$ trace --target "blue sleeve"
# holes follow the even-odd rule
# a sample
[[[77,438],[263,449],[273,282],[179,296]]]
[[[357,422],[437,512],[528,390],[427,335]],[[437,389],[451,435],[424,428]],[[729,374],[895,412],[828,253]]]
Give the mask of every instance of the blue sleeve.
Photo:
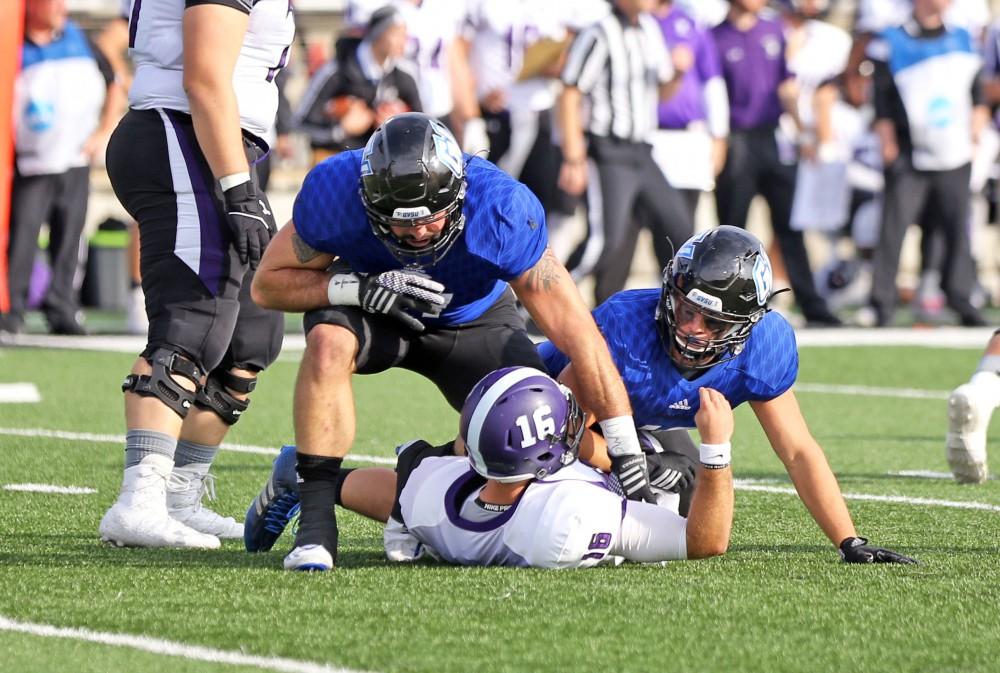
[[[539,355],[543,361],[547,372],[551,377],[556,378],[570,362],[569,358],[556,348],[554,344],[550,341],[545,341],[537,344],[536,349]]]
[[[501,205],[496,222],[500,243],[498,257],[495,262],[501,273],[501,279],[508,281],[515,279],[534,266],[541,258],[548,244],[545,214],[540,202],[529,189],[520,183],[510,195],[512,200],[505,207]]]
[[[751,364],[747,373],[746,388],[752,400],[768,400],[776,398],[791,388],[797,378],[798,366],[797,346],[793,329],[785,319],[776,313],[768,313],[765,318],[766,322],[754,329],[753,351],[750,355]]]
[[[353,210],[360,210],[360,200],[358,193],[360,171],[356,152],[344,152],[322,162],[309,171],[294,202],[292,218],[296,232],[305,243],[316,250],[331,254],[342,254],[337,248],[341,222],[355,214]]]

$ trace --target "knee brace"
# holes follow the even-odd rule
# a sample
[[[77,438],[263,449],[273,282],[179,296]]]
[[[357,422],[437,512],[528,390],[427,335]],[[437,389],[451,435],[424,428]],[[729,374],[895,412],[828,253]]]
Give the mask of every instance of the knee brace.
[[[152,368],[151,375],[128,374],[122,384],[122,392],[132,392],[140,396],[157,398],[182,418],[186,417],[201,388],[200,379],[202,375],[200,368],[184,354],[169,348],[157,348],[147,359]],[[194,391],[187,390],[173,379],[173,375],[179,375],[193,382],[196,387]]]
[[[214,411],[223,421],[229,425],[235,424],[249,405],[249,400],[241,400],[232,395],[229,390],[235,391],[239,393],[248,394],[255,389],[257,378],[246,378],[237,376],[226,370],[215,370],[208,375],[205,385],[199,390],[195,402],[199,407]]]

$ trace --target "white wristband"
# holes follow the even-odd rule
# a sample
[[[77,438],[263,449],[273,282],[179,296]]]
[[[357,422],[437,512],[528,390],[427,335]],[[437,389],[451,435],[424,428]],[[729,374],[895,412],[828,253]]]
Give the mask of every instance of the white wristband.
[[[731,442],[727,442],[720,444],[700,444],[699,449],[700,461],[703,466],[710,469],[720,469],[728,466],[731,462]]]
[[[620,416],[599,421],[603,435],[606,441],[608,454],[613,457],[632,455],[637,455],[642,453],[632,416]]]
[[[225,192],[234,187],[250,181],[250,176],[249,172],[241,172],[221,177],[219,180],[220,188]]]
[[[328,284],[327,295],[331,306],[356,306],[360,305],[360,280],[356,274],[335,274],[331,278]]]

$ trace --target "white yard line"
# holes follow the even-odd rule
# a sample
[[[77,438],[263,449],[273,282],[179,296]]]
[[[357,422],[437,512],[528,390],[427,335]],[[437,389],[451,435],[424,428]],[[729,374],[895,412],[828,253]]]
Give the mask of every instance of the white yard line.
[[[848,500],[874,501],[897,504],[952,508],[1000,512],[1000,505],[967,501],[957,501],[901,496],[849,493],[843,493],[843,497]],[[756,483],[752,480],[735,480],[735,488],[739,490],[794,495],[798,495],[794,488],[772,486]]]
[[[61,486],[49,484],[25,483],[19,484],[6,484],[1,487],[3,490],[21,492],[48,493],[56,494],[79,495],[91,494],[98,493],[95,489],[87,487],[65,486]]]
[[[35,384],[31,383],[4,383],[0,385],[0,403],[37,403],[41,401],[41,396]]]
[[[860,396],[914,399],[939,400],[947,400],[951,391],[940,391],[906,388],[889,388],[866,386],[813,383],[795,383],[794,392],[800,392]]]
[[[1000,511],[1000,506],[977,502],[955,501],[880,495],[844,493],[844,497],[848,499],[877,501],[900,504],[931,506],[992,511]],[[45,438],[54,438],[69,441],[124,444],[124,435],[81,433],[42,429],[0,428],[0,435]],[[791,487],[767,486],[760,480],[736,480],[736,488],[740,490],[765,492],[796,495],[796,491]],[[278,449],[266,447],[231,444],[223,444],[222,449],[234,452],[277,456]],[[395,465],[396,458],[358,454],[349,454],[348,461],[386,465]]]
[[[125,439],[124,435],[75,432],[35,428],[0,428],[0,436],[15,436],[33,438],[50,438],[71,441],[120,444],[124,445]],[[278,448],[239,444],[225,443],[220,447],[229,452],[275,456],[280,452]],[[347,460],[351,461],[391,465],[396,465],[396,458],[350,454]]]
[[[284,658],[249,655],[236,651],[222,650],[144,636],[94,631],[82,628],[71,628],[17,621],[0,616],[0,631],[18,632],[34,636],[75,640],[127,648],[186,659],[215,663],[243,666],[290,673],[362,673],[357,670],[331,666],[319,663]]]

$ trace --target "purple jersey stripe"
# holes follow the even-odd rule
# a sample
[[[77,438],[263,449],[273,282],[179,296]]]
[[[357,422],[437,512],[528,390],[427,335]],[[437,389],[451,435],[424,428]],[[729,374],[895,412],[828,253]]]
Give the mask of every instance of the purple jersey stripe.
[[[134,48],[135,45],[138,21],[142,0],[134,0],[129,21],[129,48]]]
[[[197,208],[200,227],[201,245],[198,275],[213,297],[220,295],[223,289],[222,283],[228,278],[223,272],[227,258],[228,246],[228,238],[224,233],[225,229],[221,213],[216,206],[214,198],[214,179],[208,180],[200,162],[201,153],[198,149],[193,127],[187,120],[187,116],[168,109],[166,112],[174,128],[187,168]]]

